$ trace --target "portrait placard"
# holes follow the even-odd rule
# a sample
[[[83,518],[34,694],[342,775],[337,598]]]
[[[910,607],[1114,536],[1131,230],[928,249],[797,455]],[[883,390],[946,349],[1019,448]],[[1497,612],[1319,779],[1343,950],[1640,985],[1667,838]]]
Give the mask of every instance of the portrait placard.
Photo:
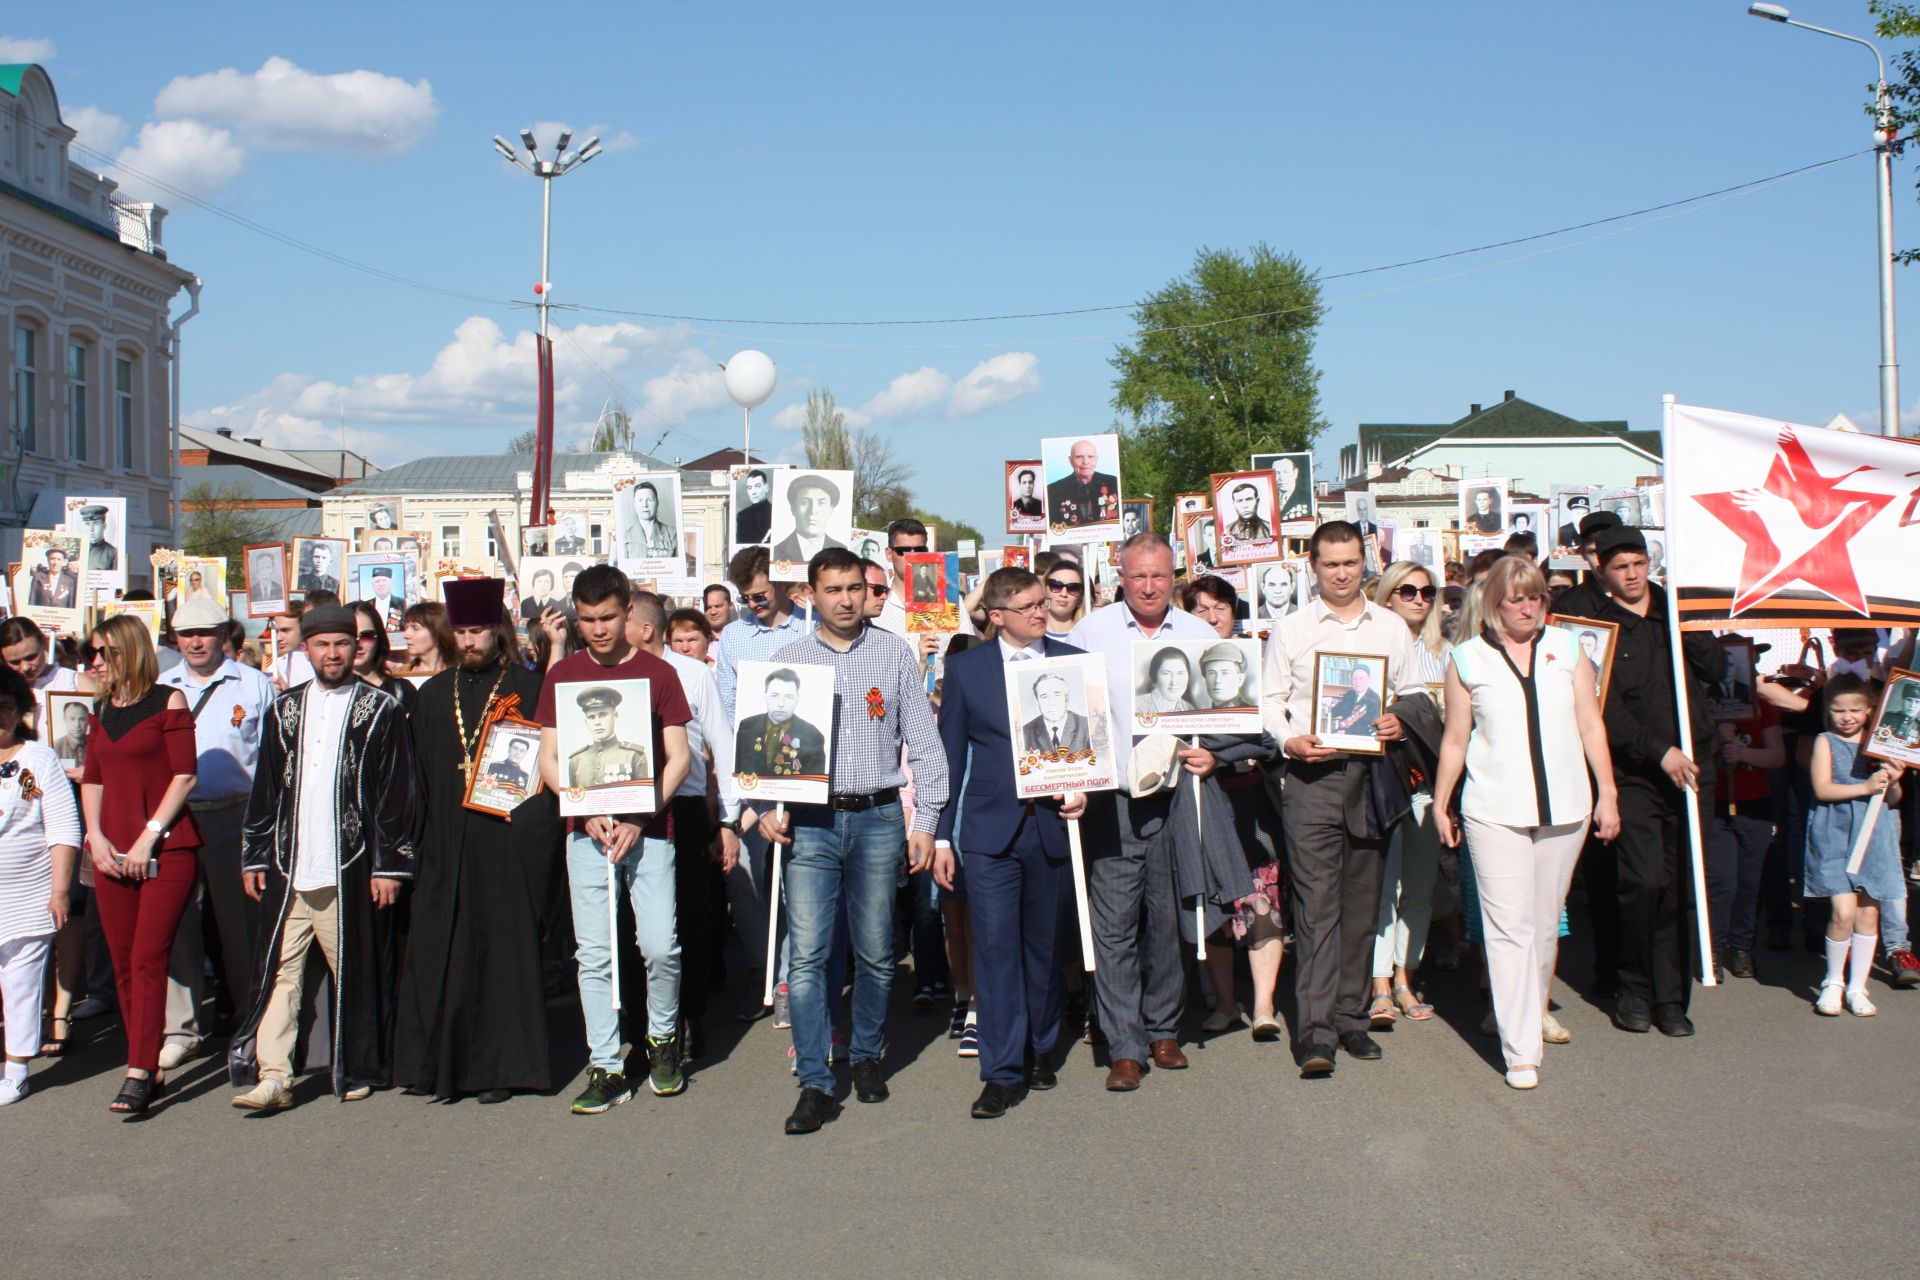
[[[1311,576],[1307,561],[1300,559],[1287,559],[1249,569],[1253,587],[1250,615],[1258,630],[1267,630],[1308,602]]]
[[[224,611],[228,608],[227,567],[226,557],[202,557],[182,556],[179,561],[174,595],[175,608],[190,600],[197,599],[213,603]]]
[[[1313,509],[1313,454],[1309,451],[1274,453],[1254,453],[1249,463],[1252,469],[1272,471],[1276,477],[1277,520],[1282,536],[1309,536],[1314,526]]]
[[[1114,541],[1121,531],[1121,483],[1119,437],[1115,434],[1043,438],[1041,448],[1046,486],[1047,527],[1051,540],[1059,544]]]
[[[876,530],[857,528],[852,529],[853,535],[850,545],[856,555],[864,561],[869,561],[884,568],[888,566],[887,551],[888,546],[887,535],[884,529]]]
[[[42,737],[67,768],[84,768],[94,694],[68,691],[64,692],[49,692],[46,696],[48,725],[42,727]]]
[[[613,562],[632,578],[684,578],[680,532],[684,527],[681,497],[680,475],[676,472],[655,472],[620,477],[613,486],[615,537]]]
[[[650,680],[644,679],[563,682],[556,686],[554,700],[559,770],[563,782],[558,809],[564,817],[655,812],[656,807]]]
[[[314,590],[325,590],[340,594],[342,579],[348,547],[345,539],[296,536],[292,541],[292,557],[294,565],[295,591],[303,595]],[[343,602],[351,596],[342,595]]]
[[[1355,491],[1349,490],[1343,494],[1343,513],[1346,520],[1358,527],[1363,536],[1378,533],[1378,514],[1375,496],[1369,491],[1363,490]]]
[[[785,467],[762,464],[732,468],[729,473],[729,509],[731,513],[729,557],[746,547],[769,545],[773,514],[772,491],[774,475]]]
[[[1572,633],[1580,651],[1594,667],[1596,674],[1596,696],[1603,710],[1610,685],[1612,662],[1619,631],[1619,624],[1569,615],[1549,614],[1547,618],[1548,625],[1560,627]]]
[[[1186,515],[1182,517],[1182,543],[1186,549],[1189,577],[1220,569],[1216,518],[1209,510]]]
[[[1122,499],[1122,510],[1121,543],[1139,533],[1153,531],[1155,503],[1150,499]],[[1117,554],[1118,542],[1114,546]]]
[[[1435,574],[1443,573],[1444,549],[1441,530],[1425,527],[1396,530],[1395,558],[1418,564]]]
[[[1458,526],[1463,534],[1504,535],[1507,529],[1508,481],[1504,478],[1462,479],[1459,486]]]
[[[1104,666],[1095,655],[1073,655],[1030,659],[1003,664],[1016,785],[1016,798],[1023,801],[1081,791],[1113,790],[1118,785],[1117,766]]]
[[[1648,520],[1646,493],[1642,486],[1607,486],[1597,490],[1594,499],[1593,510],[1611,512],[1618,517],[1623,525],[1639,529],[1648,527],[1652,522]]]
[[[1507,516],[1508,522],[1506,533],[1508,538],[1524,533],[1534,538],[1536,545],[1536,560],[1544,559],[1552,553],[1551,504],[1522,503],[1509,503]]]
[[[1210,487],[1218,537],[1219,562],[1223,564],[1253,564],[1280,558],[1282,552],[1274,514],[1277,509],[1276,476],[1269,470],[1246,471],[1210,475]]]
[[[1889,675],[1862,751],[1868,756],[1901,764],[1911,768],[1920,768],[1920,672],[1896,668]]]
[[[1551,551],[1548,563],[1550,568],[1583,569],[1587,567],[1579,546],[1579,523],[1596,509],[1596,497],[1601,491],[1599,486],[1584,485],[1578,486],[1554,485],[1551,490],[1551,513],[1549,521],[1552,526]]]
[[[1032,559],[1030,547],[1022,546],[1010,546],[1003,548],[1004,556],[1003,567],[1032,569]]]
[[[1378,755],[1385,751],[1373,723],[1382,716],[1383,693],[1388,687],[1388,662],[1384,655],[1319,651],[1314,654],[1313,704],[1315,711],[1315,732],[1321,746],[1343,752]]]
[[[139,619],[147,627],[151,641],[158,647],[162,630],[162,618],[160,602],[153,600],[137,601],[115,600],[110,604],[101,607],[98,612],[101,618],[122,615],[131,616]]]
[[[391,635],[401,633],[406,609],[416,601],[407,596],[410,557],[392,552],[380,553],[352,553],[347,558],[348,593],[343,596],[343,602],[365,602],[383,620],[386,631]]]
[[[538,724],[512,716],[492,721],[484,731],[476,749],[477,766],[471,776],[462,802],[464,807],[509,819],[515,808],[539,790],[538,766],[541,729]]]
[[[558,556],[584,556],[597,554],[594,549],[591,534],[592,525],[597,522],[603,526],[609,521],[606,513],[596,512],[566,511],[554,516],[548,543],[548,554]]]
[[[248,601],[247,614],[253,618],[277,616],[288,612],[288,549],[285,543],[249,544],[243,548],[243,564],[245,572]]]
[[[79,497],[64,497],[62,530],[81,535],[81,552],[77,567],[86,570],[89,593],[105,591],[125,591],[129,584],[125,551],[126,543],[127,499],[123,496]]]
[[[1012,534],[1027,534],[1044,532],[1047,526],[1043,488],[1041,484],[1042,464],[1040,459],[1005,461],[1006,503],[1006,532]]]
[[[88,576],[80,561],[81,535],[58,530],[26,530],[22,531],[22,559],[12,575],[11,586],[14,612],[35,622],[42,630],[55,635],[82,635]]]
[[[1658,527],[1647,527],[1640,530],[1647,546],[1648,564],[1648,576],[1656,581],[1664,583],[1666,570],[1665,559],[1666,529]]]
[[[1130,731],[1135,735],[1163,732],[1184,736],[1194,734],[1256,734],[1260,732],[1261,659],[1258,639],[1134,640],[1131,654],[1133,723]]]
[[[1755,642],[1746,635],[1729,635],[1718,638],[1726,656],[1727,666],[1723,678],[1706,688],[1707,709],[1711,718],[1717,720],[1741,720],[1750,718],[1757,714],[1755,699]]]
[[[739,663],[736,687],[734,784],[741,799],[761,807],[768,803],[825,804],[829,797],[829,765],[834,727],[834,670],[829,666],[748,660]]]
[[[773,473],[770,582],[806,582],[808,563],[816,552],[829,547],[845,548],[852,537],[852,471],[782,468]]]
[[[958,632],[958,604],[951,599],[947,557],[946,553],[916,552],[905,555],[907,569],[903,604],[906,616],[906,628],[909,633],[939,632]]]
[[[403,528],[404,500],[399,496],[369,497],[363,500],[365,514],[364,529],[371,531],[389,531],[396,532]]]
[[[1005,566],[1005,551],[998,549],[981,549],[978,554],[976,564],[979,578],[984,579]]]
[[[522,526],[520,530],[520,558],[548,556],[550,552],[552,529],[548,526]]]

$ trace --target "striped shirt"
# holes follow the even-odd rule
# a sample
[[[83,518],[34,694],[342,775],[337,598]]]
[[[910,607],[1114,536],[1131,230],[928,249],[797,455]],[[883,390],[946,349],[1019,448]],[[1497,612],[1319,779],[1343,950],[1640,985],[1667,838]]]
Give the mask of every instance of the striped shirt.
[[[832,795],[859,796],[902,786],[907,780],[900,753],[904,741],[916,791],[913,830],[931,835],[950,793],[945,754],[926,692],[924,672],[912,649],[901,638],[867,625],[845,652],[832,648],[818,631],[779,650],[772,659],[787,664],[824,665],[834,669],[835,713],[830,766]]]

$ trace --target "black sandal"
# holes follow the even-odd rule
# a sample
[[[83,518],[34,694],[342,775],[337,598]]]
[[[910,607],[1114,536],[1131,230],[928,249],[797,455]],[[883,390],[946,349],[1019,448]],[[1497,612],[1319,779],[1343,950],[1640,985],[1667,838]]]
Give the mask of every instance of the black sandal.
[[[151,1102],[164,1094],[165,1082],[155,1077],[141,1078],[127,1077],[115,1099],[110,1105],[110,1111],[122,1114],[138,1115],[146,1113]]]
[[[72,1020],[65,1016],[56,1016],[48,1019],[50,1031],[39,1048],[39,1057],[57,1057],[63,1055],[67,1049],[70,1041]],[[68,1025],[68,1034],[61,1036],[51,1035],[51,1030],[57,1030],[57,1025],[63,1023]]]

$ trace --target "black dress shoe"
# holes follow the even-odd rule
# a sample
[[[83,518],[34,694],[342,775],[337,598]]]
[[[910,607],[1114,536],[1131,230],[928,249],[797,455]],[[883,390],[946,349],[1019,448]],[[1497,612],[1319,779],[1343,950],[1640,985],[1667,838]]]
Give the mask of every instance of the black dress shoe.
[[[1753,955],[1750,951],[1738,950],[1730,954],[1727,965],[1728,972],[1735,978],[1752,979],[1756,977],[1756,969]]]
[[[790,1136],[815,1132],[825,1124],[837,1118],[841,1111],[841,1105],[825,1092],[815,1088],[802,1088],[799,1100],[794,1110],[785,1123],[785,1132]]]
[[[428,1097],[433,1096],[433,1091],[429,1088],[418,1085],[408,1085],[402,1089],[402,1095],[410,1097]]]
[[[497,1105],[508,1101],[512,1096],[511,1090],[501,1088],[497,1088],[480,1091],[476,1096],[476,1102],[485,1105]]]
[[[1662,1004],[1655,1007],[1652,1012],[1652,1024],[1665,1036],[1676,1038],[1689,1037],[1695,1035],[1695,1027],[1678,1004]]]
[[[989,1082],[985,1085],[980,1095],[972,1105],[970,1112],[972,1118],[981,1119],[1000,1118],[1017,1100],[1017,1096],[1013,1090],[1003,1085]]]
[[[1618,998],[1611,1018],[1613,1025],[1622,1030],[1633,1033],[1647,1033],[1652,1027],[1646,1003],[1635,996],[1623,995]]]
[[[882,1077],[880,1063],[876,1060],[869,1059],[853,1063],[851,1069],[854,1090],[857,1100],[862,1103],[877,1103],[885,1101],[890,1095],[890,1090]]]
[[[1380,1060],[1383,1055],[1382,1049],[1369,1033],[1362,1031],[1350,1031],[1339,1034],[1340,1046],[1348,1055],[1360,1060]]]
[[[1026,1085],[1030,1090],[1041,1091],[1050,1090],[1058,1086],[1058,1074],[1051,1068],[1043,1064],[1037,1063],[1028,1067],[1025,1079]]]
[[[1318,1045],[1306,1047],[1298,1061],[1303,1077],[1320,1077],[1329,1076],[1333,1073],[1335,1053],[1331,1046]]]

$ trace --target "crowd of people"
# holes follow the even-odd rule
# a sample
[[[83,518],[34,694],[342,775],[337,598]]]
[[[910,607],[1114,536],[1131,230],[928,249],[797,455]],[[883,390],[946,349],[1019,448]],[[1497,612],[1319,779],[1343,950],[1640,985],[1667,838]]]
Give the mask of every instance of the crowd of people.
[[[1336,519],[1312,533],[1308,603],[1264,623],[1218,574],[1176,575],[1173,548],[1149,531],[1120,543],[1117,600],[1094,603],[1087,566],[1067,548],[985,575],[961,601],[958,635],[910,631],[902,583],[926,526],[894,521],[880,561],[831,545],[810,557],[805,584],[773,581],[766,548],[743,550],[698,600],[666,601],[610,565],[587,566],[534,616],[509,607],[501,579],[457,579],[400,618],[401,652],[379,607],[316,589],[255,637],[210,600],[183,600],[157,646],[143,621],[109,615],[71,649],[20,617],[0,622],[0,968],[6,1038],[0,1105],[27,1097],[32,1061],[68,1052],[76,1023],[117,1011],[127,1057],[110,1109],[144,1116],[185,1066],[223,1044],[236,1109],[278,1112],[308,1070],[349,1103],[381,1090],[491,1104],[555,1090],[547,1005],[573,987],[584,1023],[586,1077],[570,1111],[601,1115],[637,1095],[676,1096],[705,1054],[709,1018],[772,1019],[799,1089],[784,1132],[813,1133],[854,1100],[886,1101],[892,982],[910,964],[914,1017],[941,1017],[958,1056],[976,1059],[982,1088],[969,1114],[987,1120],[1056,1085],[1070,1042],[1094,1044],[1113,1093],[1191,1065],[1183,1046],[1193,1032],[1287,1043],[1303,1077],[1381,1058],[1384,1026],[1433,1021],[1420,974],[1483,961],[1488,1018],[1513,1089],[1541,1084],[1546,1045],[1570,1042],[1551,1000],[1562,936],[1590,931],[1596,997],[1622,1032],[1694,1035],[1688,1004],[1701,962],[1693,913],[1708,913],[1715,975],[1754,978],[1757,950],[1819,949],[1818,1013],[1873,1015],[1867,980],[1882,949],[1890,986],[1920,985],[1907,933],[1903,771],[1862,752],[1880,678],[1912,661],[1913,637],[1840,630],[1833,667],[1802,662],[1757,681],[1749,715],[1715,721],[1706,692],[1725,677],[1726,650],[1709,634],[1673,636],[1643,534],[1597,512],[1579,525],[1586,570],[1544,572],[1528,534],[1444,571],[1401,560],[1370,574],[1361,529]],[[1122,786],[1053,799],[1021,798],[1011,741],[1032,730],[1057,749],[1088,728],[1042,697],[1039,729],[1011,723],[1004,689],[1018,663],[1088,653],[1105,668],[1110,726],[1203,684],[1225,701],[1251,674],[1234,638],[1262,634],[1260,732],[1192,737],[1151,763],[1123,728],[1112,736]],[[736,708],[745,663],[834,671],[828,803],[769,806],[730,783],[764,733],[739,735]],[[506,815],[467,803],[484,731],[506,719],[539,726],[538,756],[501,766],[531,793]],[[636,679],[649,682],[651,742],[599,742],[560,758],[560,708],[607,713]],[[562,817],[557,792],[640,772],[660,799],[646,812]],[[1319,684],[1325,658],[1377,655],[1330,710]],[[1550,613],[1613,627],[1604,691],[1593,653]],[[1695,901],[1688,807],[1705,828],[1706,902]],[[1135,685],[1137,642],[1167,644],[1165,666]],[[53,722],[53,695],[90,700],[83,727]],[[1363,753],[1323,740],[1331,718],[1379,746]],[[1086,963],[1070,848],[1085,849]],[[1862,860],[1849,861],[1870,808],[1880,815]],[[1291,1022],[1279,997],[1292,958]],[[1211,642],[1191,664],[1177,642]]]

